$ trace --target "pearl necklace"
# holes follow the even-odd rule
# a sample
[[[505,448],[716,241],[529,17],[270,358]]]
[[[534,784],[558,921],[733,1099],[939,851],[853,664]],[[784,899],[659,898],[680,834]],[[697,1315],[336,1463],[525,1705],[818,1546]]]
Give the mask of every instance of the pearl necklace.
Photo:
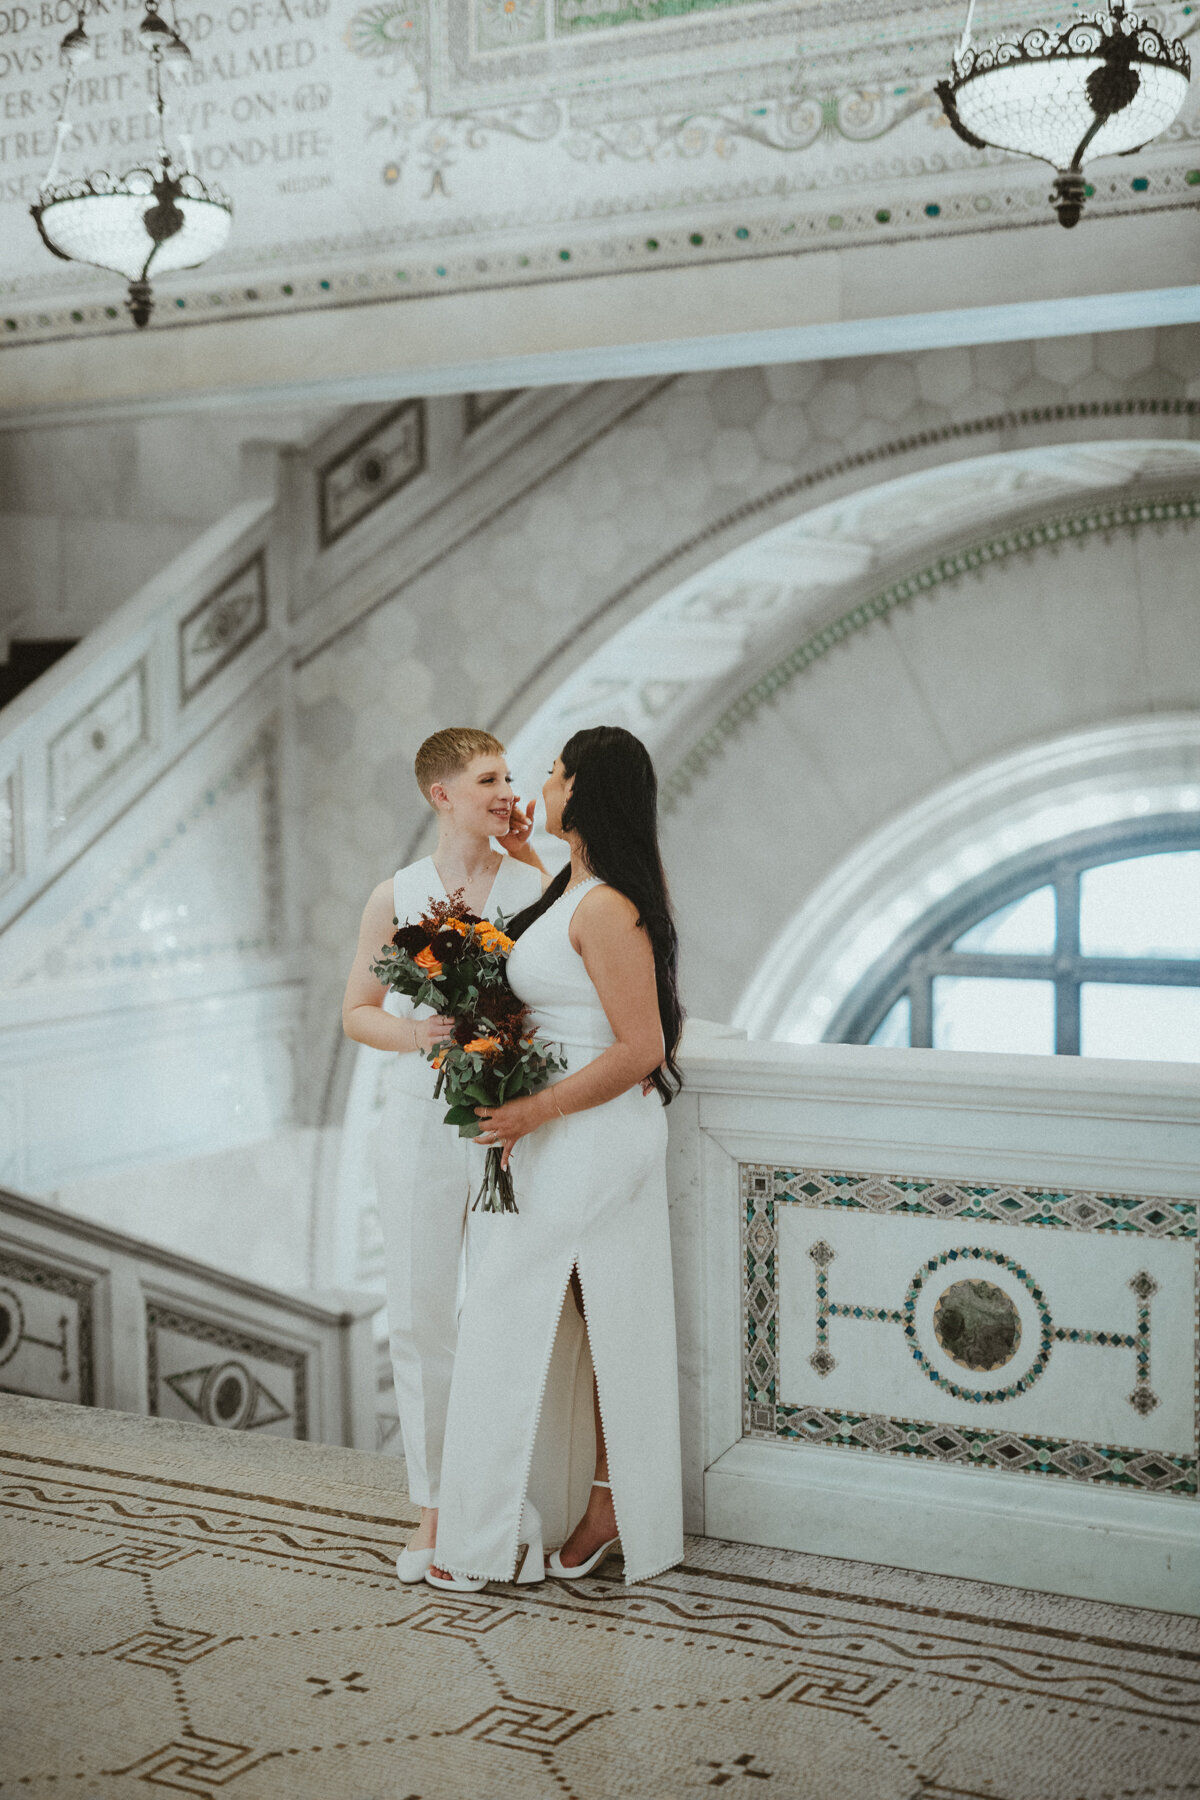
[[[591,881],[598,879],[594,874],[578,879],[568,884],[564,889],[561,897],[565,897],[575,889]]]

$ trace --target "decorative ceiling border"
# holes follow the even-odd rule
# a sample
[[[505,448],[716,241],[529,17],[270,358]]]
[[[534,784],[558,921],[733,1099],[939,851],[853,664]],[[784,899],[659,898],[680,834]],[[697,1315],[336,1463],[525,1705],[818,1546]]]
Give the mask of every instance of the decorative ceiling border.
[[[840,643],[919,595],[1020,553],[1055,547],[1093,534],[1122,530],[1133,532],[1148,524],[1188,524],[1200,517],[1200,494],[1170,494],[1150,498],[1108,502],[1012,528],[944,555],[866,599],[809,636],[733,701],[673,770],[660,789],[663,809],[669,812],[721,752],[726,742],[768,702],[777,697],[796,677]],[[1200,402],[1180,403],[1200,410]]]
[[[280,267],[285,253],[274,249],[260,276],[243,274],[165,299],[147,330],[172,331],[223,322],[384,304],[439,295],[483,292],[650,270],[745,261],[824,250],[975,234],[982,231],[1058,228],[1047,203],[1045,185],[1003,187],[994,192],[945,190],[963,175],[941,173],[916,198],[894,199],[881,179],[879,194],[832,210],[829,201],[819,207],[761,216],[764,182],[742,184],[747,191],[718,197],[723,208],[745,199],[744,223],[711,220],[712,195],[700,201],[689,195],[694,215],[689,222],[659,227],[657,236],[625,231],[620,237],[597,236],[595,220],[581,233],[577,222],[563,221],[560,238],[544,241],[553,221],[532,227],[528,246],[486,250],[476,242],[443,254],[427,249],[409,257],[414,245],[395,244],[386,266],[375,260],[370,268],[336,266],[345,250],[330,249],[326,271],[312,267],[318,245],[295,250],[307,267],[291,275]],[[78,340],[126,329],[116,296],[7,309],[0,318],[0,351],[34,343]],[[1200,170],[1178,164],[1131,176],[1123,171],[1091,183],[1089,218],[1129,216],[1200,206]]]

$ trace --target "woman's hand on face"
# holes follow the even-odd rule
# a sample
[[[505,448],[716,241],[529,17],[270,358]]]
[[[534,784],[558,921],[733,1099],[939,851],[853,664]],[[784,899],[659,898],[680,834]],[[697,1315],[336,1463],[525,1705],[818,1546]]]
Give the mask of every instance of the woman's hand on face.
[[[508,831],[505,835],[497,837],[495,841],[506,854],[518,857],[528,841],[532,831],[535,802],[531,800],[523,810],[518,799],[514,797]]]
[[[415,1047],[419,1052],[425,1052],[451,1039],[456,1021],[452,1016],[436,1016],[425,1019],[414,1021]]]
[[[496,1107],[478,1106],[474,1110],[480,1119],[482,1128],[475,1141],[490,1147],[497,1145],[503,1145],[502,1167],[507,1169],[512,1146],[521,1138],[535,1130],[543,1121],[543,1110],[538,1104],[539,1096],[525,1096]]]

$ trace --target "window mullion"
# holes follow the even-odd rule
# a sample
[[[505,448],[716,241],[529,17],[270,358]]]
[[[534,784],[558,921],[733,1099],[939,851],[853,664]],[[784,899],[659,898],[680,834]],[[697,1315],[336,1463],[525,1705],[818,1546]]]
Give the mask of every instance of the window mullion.
[[[1055,963],[1056,1031],[1056,1053],[1060,1055],[1080,1055],[1079,872],[1077,868],[1059,868],[1055,877],[1057,924]]]
[[[932,978],[928,958],[918,957],[913,959],[911,966],[910,997],[910,1045],[915,1048],[932,1046]]]

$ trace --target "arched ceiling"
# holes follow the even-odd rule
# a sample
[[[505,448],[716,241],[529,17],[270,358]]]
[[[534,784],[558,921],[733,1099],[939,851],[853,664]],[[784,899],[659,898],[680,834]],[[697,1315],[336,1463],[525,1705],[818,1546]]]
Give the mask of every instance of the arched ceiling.
[[[543,771],[571,732],[599,722],[624,724],[647,743],[659,764],[667,806],[701,774],[720,743],[769,696],[772,685],[812,658],[913,591],[1006,551],[988,540],[1019,524],[1034,528],[1027,538],[1014,531],[1011,549],[1022,549],[1059,520],[1066,531],[1082,503],[1103,516],[1096,503],[1195,491],[1200,474],[1200,443],[1146,439],[1042,446],[953,462],[884,482],[802,513],[722,556],[666,593],[615,633],[571,673],[509,742],[512,761],[521,791],[537,792]]]
[[[73,10],[66,1],[1,11],[0,235],[6,246],[0,340],[11,406],[259,387],[278,391],[341,383],[327,398],[361,399],[513,382],[570,380],[644,369],[769,360],[897,347],[902,339],[876,330],[873,344],[837,338],[854,324],[916,316],[905,344],[1012,338],[1196,317],[1194,239],[1176,213],[1195,204],[1200,113],[1194,101],[1170,134],[1135,158],[1097,164],[1085,222],[1068,237],[1052,219],[1043,164],[971,150],[950,132],[933,92],[963,28],[963,0],[531,0],[257,0],[179,8],[194,60],[168,101],[202,175],[230,191],[236,216],[230,244],[204,268],[164,278],[150,329],[135,335],[124,314],[120,279],[51,258],[27,213],[50,164],[62,77],[57,46]],[[98,51],[74,92],[62,176],[135,166],[152,136],[138,102],[146,72],[123,13],[104,5],[90,26]],[[1046,22],[1045,0],[978,0],[976,38]],[[1175,5],[1150,10],[1172,32],[1196,27]],[[81,358],[77,350],[99,334],[113,340],[112,358]],[[1140,298],[1110,318],[1088,308],[1115,295]]]

